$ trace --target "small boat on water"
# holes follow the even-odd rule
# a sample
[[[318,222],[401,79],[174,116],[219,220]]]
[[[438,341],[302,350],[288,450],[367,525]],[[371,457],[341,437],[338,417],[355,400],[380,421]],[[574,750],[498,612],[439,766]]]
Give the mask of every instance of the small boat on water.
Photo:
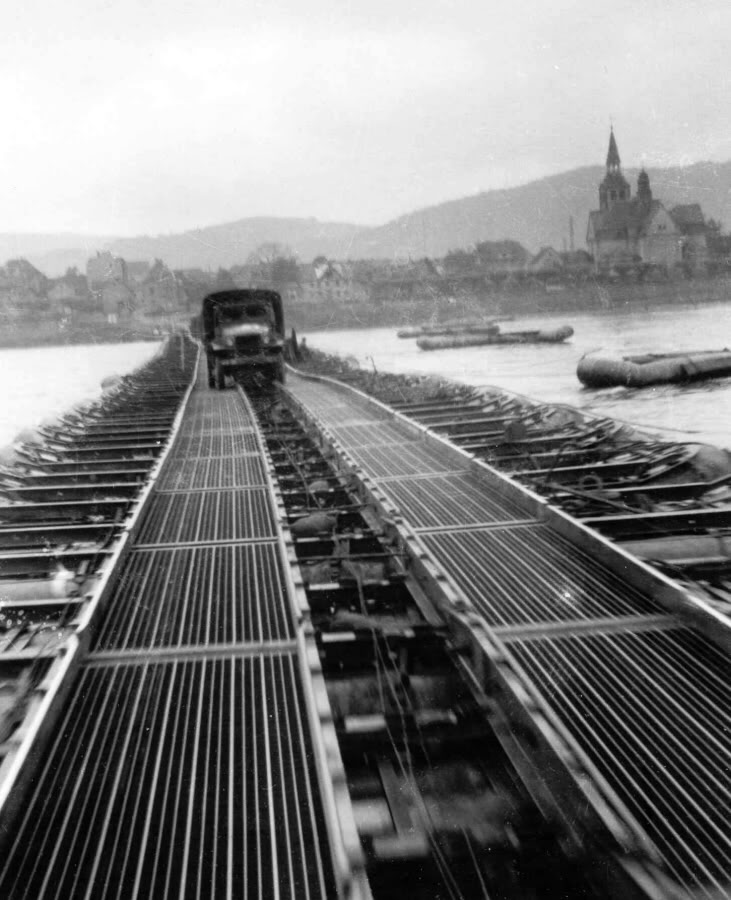
[[[629,356],[617,359],[598,356],[585,356],[578,362],[577,375],[584,386],[595,388],[621,386],[633,388],[662,384],[685,383],[699,380],[731,375],[731,350],[724,349],[716,351],[703,351]]]
[[[475,333],[483,333],[492,329],[499,322],[514,320],[511,315],[492,319],[472,318],[453,319],[438,323],[434,322],[402,328],[397,331],[397,337],[404,339],[411,339],[426,336],[461,334],[466,332]]]
[[[423,350],[432,350],[489,345],[537,344],[552,343],[561,343],[573,335],[573,327],[566,325],[550,330],[531,330],[502,333],[496,324],[487,330],[477,332],[472,329],[453,334],[438,336],[425,336],[417,339],[417,346]]]

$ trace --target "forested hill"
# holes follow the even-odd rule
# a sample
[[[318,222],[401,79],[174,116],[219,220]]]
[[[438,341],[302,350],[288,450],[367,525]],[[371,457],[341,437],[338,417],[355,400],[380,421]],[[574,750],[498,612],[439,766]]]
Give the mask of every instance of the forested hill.
[[[570,219],[573,219],[575,247],[584,247],[589,212],[598,207],[598,186],[605,172],[602,167],[584,167],[509,189],[489,191],[420,210],[359,234],[353,246],[358,257],[381,256],[443,256],[449,249],[464,248],[477,241],[515,239],[533,252],[549,244],[560,251],[569,241]],[[701,163],[686,167],[649,170],[653,195],[669,208],[680,203],[700,202],[706,216],[721,221],[726,228],[731,227],[731,161],[721,164]],[[638,169],[627,169],[625,173],[635,194]]]
[[[50,276],[61,274],[68,265],[84,266],[86,258],[98,249],[111,249],[128,260],[161,258],[172,268],[200,267],[214,269],[246,262],[248,256],[263,243],[278,243],[291,248],[305,263],[320,254],[336,259],[442,256],[450,249],[465,248],[479,241],[513,238],[533,252],[548,244],[560,250],[569,240],[569,221],[573,219],[575,247],[584,247],[588,213],[598,205],[598,185],[603,175],[602,167],[584,167],[508,189],[489,191],[418,210],[376,227],[322,222],[312,218],[257,217],[176,234],[122,238],[69,235],[0,235],[0,260],[23,256]],[[681,203],[700,202],[706,215],[720,221],[727,229],[731,224],[731,162],[721,163],[698,163],[691,166],[649,170],[653,195],[668,207]],[[638,171],[630,169],[624,171],[634,190]]]

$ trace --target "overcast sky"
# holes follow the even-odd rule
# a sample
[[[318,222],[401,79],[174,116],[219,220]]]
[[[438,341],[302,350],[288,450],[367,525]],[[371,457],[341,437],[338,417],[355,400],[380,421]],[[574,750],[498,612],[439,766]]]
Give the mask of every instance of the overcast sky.
[[[363,2],[248,0],[68,0],[61,4],[27,0],[5,15],[0,51],[2,93],[0,231],[74,231],[109,234],[167,233],[256,215],[311,216],[324,220],[377,224],[414,209],[496,187],[510,186],[575,167],[604,162],[611,118],[624,165],[666,165],[731,158],[730,72],[731,0],[555,0],[546,3],[523,0],[370,0]]]

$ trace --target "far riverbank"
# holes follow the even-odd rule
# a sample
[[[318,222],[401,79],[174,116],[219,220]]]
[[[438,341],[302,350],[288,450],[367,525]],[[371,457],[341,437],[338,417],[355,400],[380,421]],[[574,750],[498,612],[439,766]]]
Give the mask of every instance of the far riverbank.
[[[299,331],[319,331],[325,329],[356,329],[386,327],[397,327],[429,321],[474,316],[507,316],[522,317],[585,313],[627,313],[636,310],[646,313],[656,309],[704,306],[728,302],[731,297],[731,278],[723,275],[711,278],[647,283],[613,283],[593,281],[548,290],[542,285],[520,285],[510,288],[455,292],[451,296],[435,292],[429,284],[410,288],[410,296],[400,296],[397,291],[391,299],[380,302],[357,303],[338,301],[294,305],[285,301],[285,315],[287,327],[294,327]]]
[[[564,322],[573,326],[575,334],[563,344],[474,347],[426,352],[419,349],[415,341],[398,339],[396,328],[388,326],[365,330],[331,328],[299,333],[311,348],[353,359],[365,370],[420,376],[428,375],[478,387],[496,387],[543,402],[563,404],[630,423],[644,431],[655,431],[676,439],[693,440],[731,449],[731,378],[721,378],[684,385],[660,385],[646,389],[613,388],[593,390],[582,387],[576,375],[577,364],[584,354],[600,351],[610,357],[656,352],[723,348],[731,343],[731,303],[666,305],[648,310],[638,307],[568,314],[521,316],[514,325],[505,323],[504,331],[526,328],[548,329]]]
[[[104,322],[60,327],[56,322],[42,321],[25,321],[21,320],[6,324],[0,331],[0,349],[22,349],[38,347],[58,347],[86,345],[139,343],[144,342],[159,342],[164,336],[163,330],[144,323],[131,322],[114,324]]]
[[[582,284],[544,285],[536,282],[450,291],[448,281],[410,284],[407,289],[394,286],[392,295],[385,299],[352,301],[347,294],[313,303],[293,302],[284,295],[285,328],[304,332],[399,327],[427,322],[466,317],[511,317],[522,323],[525,318],[562,316],[570,325],[574,316],[585,314],[622,315],[635,312],[650,313],[661,310],[690,309],[728,303],[731,296],[731,277],[720,276],[642,283],[588,281]],[[187,327],[199,311],[198,307],[155,319],[133,317],[124,322],[108,323],[101,317],[64,321],[48,318],[6,320],[0,328],[0,348],[17,348],[122,343],[158,340],[171,330]]]

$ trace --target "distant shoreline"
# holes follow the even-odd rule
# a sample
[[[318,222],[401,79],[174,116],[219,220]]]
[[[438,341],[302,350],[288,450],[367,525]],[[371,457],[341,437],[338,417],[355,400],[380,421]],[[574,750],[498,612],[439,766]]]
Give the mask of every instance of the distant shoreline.
[[[0,349],[28,349],[40,347],[55,347],[145,342],[158,342],[164,339],[165,333],[154,334],[147,330],[138,330],[127,328],[107,327],[60,330],[56,328],[40,327],[25,322],[14,324],[5,330],[0,330]]]
[[[637,309],[644,310],[725,303],[731,299],[731,276],[718,276],[711,278],[641,283],[610,283],[590,282],[565,286],[559,290],[549,291],[534,287],[520,287],[510,290],[459,293],[453,297],[442,295],[419,296],[420,285],[414,286],[410,297],[399,296],[376,303],[368,302],[293,303],[285,301],[285,329],[304,333],[331,330],[359,330],[383,327],[401,327],[454,318],[511,316],[517,320],[561,316],[569,322],[572,314],[596,313],[605,316]],[[27,321],[13,323],[0,330],[0,349],[18,349],[48,346],[67,346],[137,342],[162,340],[164,333],[152,334],[150,323],[140,322],[140,328],[135,328],[135,322],[114,325],[105,322],[83,323],[60,330],[55,322],[43,321],[34,323]],[[185,325],[196,313],[191,311],[164,322],[164,328]]]
[[[731,298],[731,278],[719,277],[710,279],[638,284],[605,284],[596,282],[571,286],[554,293],[538,290],[518,290],[511,292],[467,296],[396,299],[377,305],[349,303],[285,306],[286,325],[304,333],[328,330],[355,330],[383,327],[401,327],[454,318],[514,316],[517,322],[529,318],[562,316],[569,321],[572,314],[597,314],[607,316],[637,309],[646,310],[727,303]]]

